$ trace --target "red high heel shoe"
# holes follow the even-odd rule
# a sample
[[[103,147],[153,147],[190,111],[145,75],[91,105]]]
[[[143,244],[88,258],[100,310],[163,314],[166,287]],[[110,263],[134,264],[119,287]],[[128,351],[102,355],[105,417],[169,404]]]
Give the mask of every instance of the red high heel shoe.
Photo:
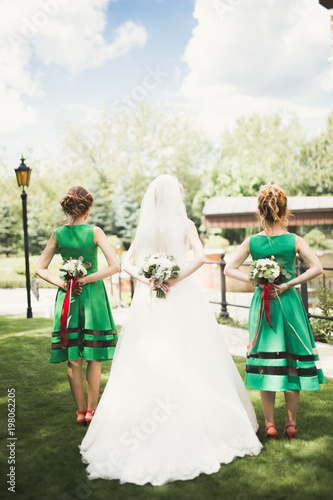
[[[293,440],[295,436],[298,431],[298,430],[294,424],[286,424],[284,430],[283,434],[287,434],[289,441],[291,441]],[[287,429],[289,428],[292,427],[294,429],[293,432],[288,431]]]
[[[95,413],[95,410],[87,410],[85,417],[85,421],[87,425],[90,424],[91,421]]]
[[[76,420],[79,425],[85,425],[86,421],[85,422],[86,411],[77,411],[76,414]]]
[[[270,425],[265,428],[266,436],[267,437],[271,439],[276,440],[278,435],[276,426],[274,425]],[[275,430],[276,431],[272,433],[268,433],[268,429],[271,429],[269,428],[274,428]]]

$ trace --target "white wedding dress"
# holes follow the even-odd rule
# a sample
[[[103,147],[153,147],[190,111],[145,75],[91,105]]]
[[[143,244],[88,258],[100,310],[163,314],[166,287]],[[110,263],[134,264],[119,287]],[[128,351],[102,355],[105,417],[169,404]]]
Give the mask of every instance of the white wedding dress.
[[[109,379],[99,403],[95,415],[79,448],[90,478],[118,479],[122,483],[128,482],[141,485],[149,482],[154,485],[161,485],[170,481],[191,479],[202,473],[210,474],[218,471],[221,464],[227,464],[237,457],[259,454],[262,446],[256,435],[257,425],[255,413],[241,378],[229,353],[211,308],[200,286],[193,277],[188,277],[170,289],[166,299],[158,299],[151,295],[148,286],[138,281],[127,324],[121,331]],[[184,260],[188,249],[184,247]]]

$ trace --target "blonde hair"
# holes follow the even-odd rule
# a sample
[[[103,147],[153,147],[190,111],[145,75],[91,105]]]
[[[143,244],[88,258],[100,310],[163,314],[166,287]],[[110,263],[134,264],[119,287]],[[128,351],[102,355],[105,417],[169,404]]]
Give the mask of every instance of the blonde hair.
[[[278,223],[283,229],[288,223],[289,211],[287,205],[287,197],[283,189],[276,185],[262,185],[258,194],[258,200],[259,220],[261,227],[265,230],[275,223]]]

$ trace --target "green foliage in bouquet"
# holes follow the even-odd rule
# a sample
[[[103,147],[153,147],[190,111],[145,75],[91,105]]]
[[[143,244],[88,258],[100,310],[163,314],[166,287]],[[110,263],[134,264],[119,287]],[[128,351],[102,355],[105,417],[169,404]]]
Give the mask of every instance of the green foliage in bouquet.
[[[74,259],[70,258],[68,260],[64,260],[60,266],[59,269],[60,272],[59,275],[61,278],[65,278],[69,277],[77,279],[77,278],[85,276],[87,273],[87,269],[91,268],[91,263],[84,263],[84,259],[81,255],[78,259]]]
[[[272,255],[271,257],[255,260],[252,264],[250,270],[250,279],[253,279],[254,283],[258,285],[266,280],[270,283],[274,283],[279,276],[283,275],[287,279],[291,279],[291,274],[284,268],[282,258],[275,261],[275,257]]]

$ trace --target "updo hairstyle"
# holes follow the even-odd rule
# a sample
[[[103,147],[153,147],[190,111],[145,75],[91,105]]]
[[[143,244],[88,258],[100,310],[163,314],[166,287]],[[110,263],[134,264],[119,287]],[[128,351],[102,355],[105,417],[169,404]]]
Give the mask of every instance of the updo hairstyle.
[[[279,223],[280,226],[285,229],[285,227],[288,223],[289,212],[287,206],[287,197],[284,191],[278,185],[262,185],[258,194],[258,199],[259,221],[264,231],[275,223]]]
[[[71,218],[75,218],[80,216],[84,216],[93,204],[94,200],[92,195],[84,188],[80,186],[75,186],[70,188],[65,196],[60,200],[60,204],[64,213]]]

